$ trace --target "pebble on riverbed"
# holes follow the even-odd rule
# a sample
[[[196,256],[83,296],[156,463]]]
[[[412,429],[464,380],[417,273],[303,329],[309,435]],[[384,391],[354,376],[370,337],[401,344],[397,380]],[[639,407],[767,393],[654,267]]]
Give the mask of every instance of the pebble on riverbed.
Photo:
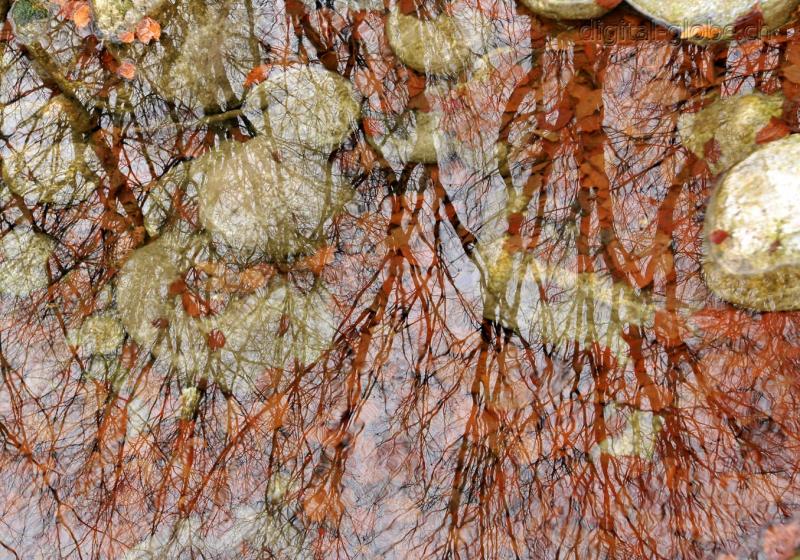
[[[609,11],[608,8],[603,7],[595,0],[522,0],[523,4],[536,14],[553,19],[568,20],[588,19],[600,17]]]
[[[763,0],[759,2],[752,0],[629,0],[628,4],[657,22],[680,32],[682,37],[701,41],[732,39],[738,26],[747,26],[751,16],[754,22],[763,22],[763,31],[774,30],[787,22],[798,5],[800,0]],[[756,30],[743,29],[748,34]],[[759,9],[760,15],[753,11]]]
[[[800,310],[800,175],[800,134],[767,144],[736,166],[725,176],[710,202],[706,216],[704,236],[705,261],[704,272],[707,285],[715,295],[737,305],[759,311]]]
[[[717,174],[723,172],[744,159],[758,148],[757,139],[758,133],[768,125],[772,118],[780,117],[783,111],[784,96],[778,95],[750,94],[718,100],[697,113],[688,113],[681,116],[678,123],[679,132],[683,145],[701,159],[705,159],[712,173]]]
[[[386,22],[386,33],[389,44],[392,50],[402,63],[421,73],[437,75],[455,75],[465,69],[474,58],[481,55],[490,41],[490,23],[477,12],[467,11],[457,13],[453,15],[443,13],[431,18],[418,17],[401,13],[397,7],[390,12]]]

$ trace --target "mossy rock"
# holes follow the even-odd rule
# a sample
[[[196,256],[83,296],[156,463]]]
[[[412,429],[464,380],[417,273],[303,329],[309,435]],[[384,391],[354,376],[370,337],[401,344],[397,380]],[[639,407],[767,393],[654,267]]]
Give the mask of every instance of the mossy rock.
[[[782,116],[784,100],[783,94],[767,95],[757,93],[717,100],[697,113],[689,113],[681,116],[678,123],[679,131],[683,145],[698,157],[706,160],[713,174],[717,174],[723,172],[744,159],[759,147],[756,141],[758,133],[769,124],[772,118]],[[706,147],[712,140],[715,144],[716,157],[707,159]]]
[[[704,228],[704,273],[706,282],[711,291],[722,299],[746,308],[761,311],[800,310],[800,195],[800,136],[791,136],[766,145],[732,168],[724,177],[709,203]]]

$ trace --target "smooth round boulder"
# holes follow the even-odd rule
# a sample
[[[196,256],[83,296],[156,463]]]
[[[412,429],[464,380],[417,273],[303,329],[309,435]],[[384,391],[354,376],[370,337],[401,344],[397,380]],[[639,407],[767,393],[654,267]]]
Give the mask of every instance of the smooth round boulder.
[[[679,118],[678,127],[682,143],[699,158],[705,159],[712,173],[717,174],[723,172],[744,159],[759,147],[757,140],[758,133],[768,125],[772,118],[780,117],[783,112],[784,97],[780,94],[768,95],[756,93],[717,100],[697,113],[685,113]],[[714,157],[708,157],[707,147],[712,140],[715,144]]]
[[[629,5],[657,22],[680,32],[682,37],[701,41],[730,39],[734,34],[737,25],[751,25],[747,22],[752,15],[755,22],[763,21],[763,30],[767,31],[775,29],[786,23],[800,2],[800,0],[677,0],[672,1],[656,0],[628,0]],[[760,10],[760,15],[754,10]]]
[[[760,311],[800,310],[800,134],[770,143],[755,152],[728,172],[712,197],[707,211],[704,230],[704,276],[709,289],[720,298],[745,308]]]
[[[523,4],[536,14],[552,19],[563,20],[567,20],[590,19],[600,17],[607,13],[609,9],[602,6],[595,0],[522,0]]]

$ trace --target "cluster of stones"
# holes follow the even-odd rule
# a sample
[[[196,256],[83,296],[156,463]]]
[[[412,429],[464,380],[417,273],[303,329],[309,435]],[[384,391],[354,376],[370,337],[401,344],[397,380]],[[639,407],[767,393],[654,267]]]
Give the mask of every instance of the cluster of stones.
[[[269,368],[281,368],[314,363],[333,340],[336,330],[334,300],[319,282],[302,290],[274,269],[314,252],[326,240],[325,225],[352,196],[353,189],[327,158],[352,133],[360,114],[360,105],[350,84],[339,76],[316,66],[278,67],[248,93],[242,108],[259,135],[244,143],[231,140],[167,174],[159,188],[166,191],[178,187],[196,193],[202,231],[150,224],[150,228],[160,235],[157,240],[135,251],[123,266],[117,283],[117,307],[124,328],[139,344],[168,359],[190,384],[207,377],[232,390]],[[182,403],[181,416],[191,417],[199,396],[189,391]],[[201,287],[188,288],[189,276],[202,276]]]
[[[717,101],[698,113],[682,116],[679,125],[681,138],[685,147],[699,157],[707,160],[710,171],[719,177],[719,183],[709,204],[704,226],[704,272],[707,285],[714,294],[727,301],[757,311],[795,310],[800,308],[800,156],[800,137],[793,136],[762,145],[758,134],[783,113],[783,97],[752,94]],[[741,25],[759,25],[760,29],[743,30],[748,33],[773,30],[787,22],[800,4],[797,0],[747,0],[695,1],[629,0],[628,4],[657,22],[676,30],[686,39],[702,41],[730,39]],[[593,0],[521,0],[536,14],[555,19],[582,19],[602,16],[613,3],[600,3]]]
[[[627,0],[630,6],[657,22],[679,32],[682,37],[703,41],[710,40],[723,40],[732,37],[738,25],[746,25],[749,18],[756,15],[753,20],[766,31],[776,29],[785,23],[798,6],[798,0],[703,0],[699,1],[687,0],[672,1],[654,0]],[[603,2],[595,0],[521,0],[531,11],[542,16],[555,19],[572,20],[596,18],[606,14],[617,2]]]

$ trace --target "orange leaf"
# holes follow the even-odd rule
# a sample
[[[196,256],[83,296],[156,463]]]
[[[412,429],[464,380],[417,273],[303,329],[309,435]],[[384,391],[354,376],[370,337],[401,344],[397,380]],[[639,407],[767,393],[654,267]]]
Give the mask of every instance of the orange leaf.
[[[160,24],[151,18],[149,17],[145,17],[136,25],[136,37],[143,43],[148,44],[152,39],[157,41],[160,39],[161,29]]]
[[[78,28],[84,28],[90,23],[91,19],[91,11],[89,5],[85,3],[81,3],[75,10],[72,15],[72,19],[75,24]]]
[[[780,119],[773,117],[767,125],[759,131],[756,137],[756,144],[762,144],[778,140],[787,136],[791,133],[791,129],[785,122]]]
[[[135,36],[133,32],[127,31],[123,31],[125,32],[121,32],[118,36],[119,41],[123,43],[133,43],[135,39]]]
[[[130,80],[134,78],[136,74],[136,68],[134,64],[130,61],[122,61],[117,68],[116,71],[117,74],[125,78]]]
[[[244,83],[244,87],[249,87],[257,84],[265,80],[272,65],[268,64],[263,64],[253,68],[248,74],[246,78]]]

